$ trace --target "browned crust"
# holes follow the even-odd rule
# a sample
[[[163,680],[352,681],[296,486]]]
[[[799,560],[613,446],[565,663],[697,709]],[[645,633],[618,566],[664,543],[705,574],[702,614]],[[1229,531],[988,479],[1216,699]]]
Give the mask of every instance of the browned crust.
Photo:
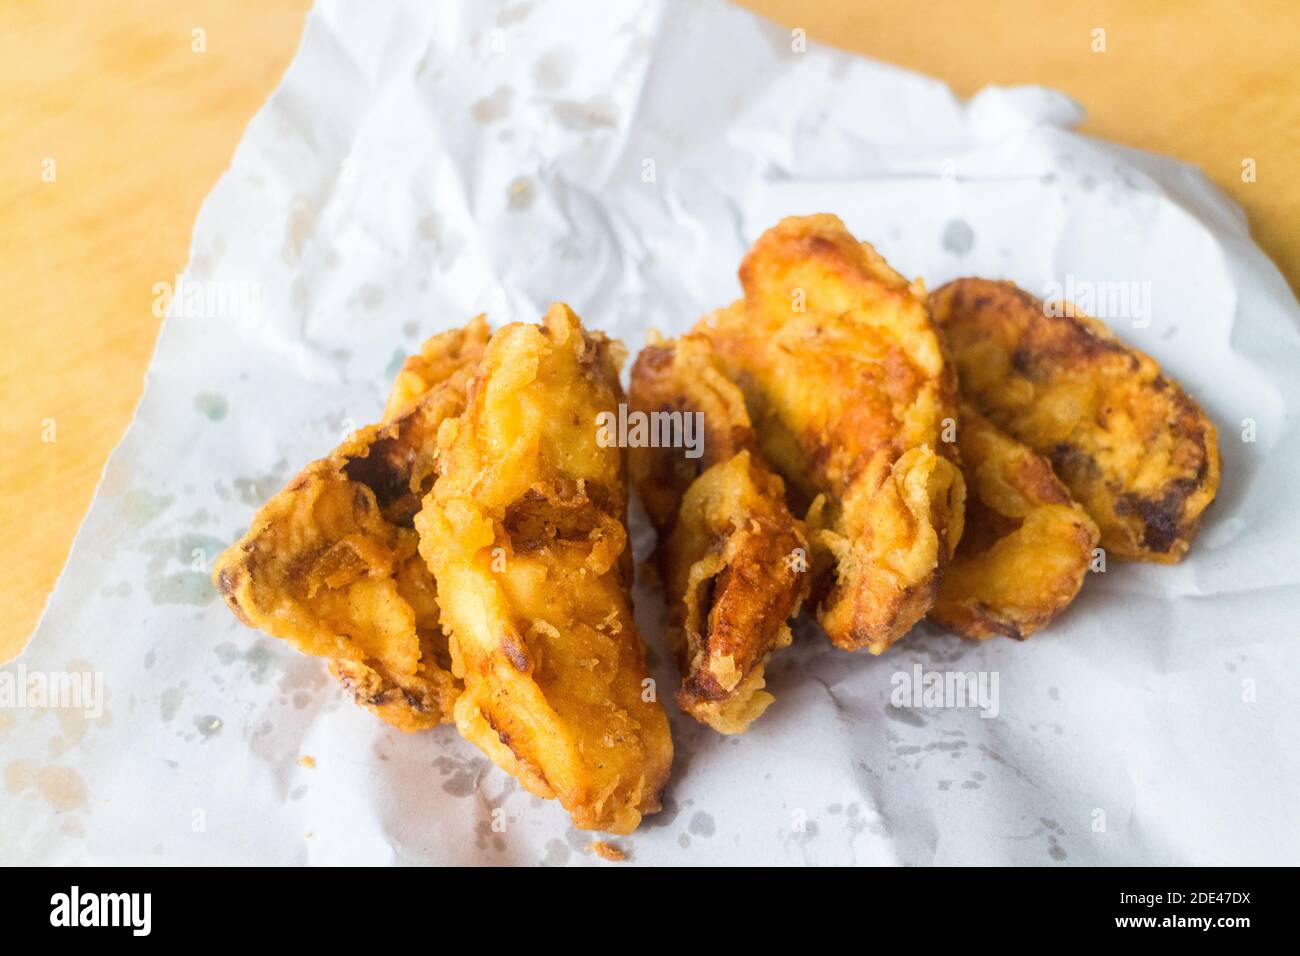
[[[1219,487],[1220,467],[1216,428],[1195,402],[1145,354],[1121,342],[1105,325],[1067,305],[1052,309],[1010,283],[968,277],[946,284],[931,296],[931,311],[944,331],[959,370],[963,395],[1000,427],[1050,461],[1060,479],[1100,526],[1102,548],[1120,557],[1165,563],[1177,562],[1185,553]]]
[[[404,731],[423,729],[449,720],[460,685],[451,673],[449,649],[439,626],[434,579],[420,558],[412,518],[435,476],[436,438],[441,423],[463,409],[466,389],[485,340],[486,326],[481,317],[463,328],[431,338],[422,351],[425,374],[447,374],[417,396],[410,381],[396,416],[354,432],[328,456],[306,466],[257,512],[246,535],[217,559],[213,574],[215,585],[240,622],[291,642],[303,652],[330,659],[330,672],[358,703]],[[378,629],[363,639],[374,644],[377,632],[389,633],[389,643],[381,649],[362,644],[363,634]],[[381,582],[382,600],[367,590],[371,581]]]
[[[466,685],[454,708],[459,731],[536,796],[559,799],[578,827],[626,834],[657,809],[672,763],[672,743],[667,720],[646,673],[644,647],[637,632],[627,591],[631,570],[626,524],[627,478],[624,452],[601,440],[600,423],[621,405],[617,343],[585,330],[571,310],[559,302],[549,309],[541,326],[515,323],[496,332],[479,364],[464,413],[441,430],[438,479],[416,518],[421,552],[440,585],[439,602],[456,669]]]
[[[743,733],[773,700],[765,687],[765,669],[773,653],[791,642],[788,620],[796,613],[808,589],[807,556],[810,549],[801,523],[788,512],[782,480],[770,471],[759,452],[741,392],[720,370],[705,339],[688,335],[680,340],[652,345],[642,351],[633,368],[629,402],[632,411],[649,415],[656,412],[702,413],[704,424],[702,455],[692,460],[682,448],[632,448],[630,467],[639,492],[661,536],[657,555],[669,605],[671,638],[678,651],[684,678],[676,699],[683,710],[722,733]]]
[[[707,340],[699,336],[686,336],[681,339],[647,345],[637,356],[632,369],[628,408],[649,415],[657,413],[702,414],[704,432],[700,457],[688,458],[683,449],[661,448],[633,448],[629,453],[633,482],[652,522],[664,535],[673,528],[685,491],[706,470],[744,450],[757,451],[757,440],[749,419],[743,394],[719,367]]]
[[[408,357],[395,380],[386,404],[383,421],[387,422],[399,417],[431,390],[480,358],[490,337],[490,329],[485,314],[479,314],[462,328],[451,333],[434,336],[424,342],[419,353]]]
[[[809,548],[801,525],[786,509],[782,483],[748,452],[742,452],[709,470],[686,492],[678,524],[661,549],[664,579],[672,583],[670,618],[685,673],[677,701],[683,710],[722,733],[743,733],[773,699],[765,689],[766,669],[772,656],[793,639],[788,622],[797,612],[810,586],[805,562]]]
[[[1021,640],[1042,628],[1073,600],[1086,577],[1099,534],[1096,526],[1083,509],[1075,503],[1046,460],[1004,433],[968,404],[961,405],[959,440],[968,493],[963,536],[946,573],[930,618],[964,637],[981,640],[1000,635]]]
[[[761,236],[740,265],[745,299],[702,319],[694,331],[709,339],[730,377],[741,387],[765,457],[785,482],[792,508],[805,514],[815,559],[818,618],[831,641],[843,649],[881,653],[905,634],[932,606],[944,565],[960,537],[963,489],[955,449],[941,437],[946,420],[955,420],[956,378],[926,308],[924,289],[898,275],[871,246],[855,240],[835,216],[788,217]]]

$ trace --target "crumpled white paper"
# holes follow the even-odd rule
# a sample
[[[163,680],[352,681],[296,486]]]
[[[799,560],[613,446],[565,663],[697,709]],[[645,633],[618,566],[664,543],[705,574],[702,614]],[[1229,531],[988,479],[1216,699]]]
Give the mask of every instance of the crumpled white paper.
[[[821,47],[797,52],[789,31],[719,2],[461,2],[321,5],[282,84],[256,118],[197,220],[191,261],[170,309],[135,422],[116,451],[33,643],[9,672],[93,671],[104,675],[106,714],[24,709],[0,711],[0,859],[8,863],[596,863],[558,804],[533,799],[449,728],[403,736],[344,698],[319,662],[238,624],[206,582],[212,556],[244,530],[256,506],[351,428],[375,419],[399,359],[426,337],[486,309],[494,323],[535,319],[557,298],[638,349],[648,328],[674,333],[737,296],[736,265],[753,238],[784,215],[833,210],[903,272],[935,286],[957,275],[1008,276],[1035,293],[1138,282],[1150,305],[1111,323],[1124,338],[1157,357],[1220,424],[1223,487],[1189,559],[1175,567],[1111,564],[1049,630],[1027,642],[966,643],[924,625],[883,658],[837,652],[809,625],[770,672],[777,702],[744,738],[723,738],[672,712],[678,756],[666,810],[621,844],[633,863],[1031,864],[1300,862],[1296,621],[1300,511],[1294,505],[1300,402],[1300,310],[1282,278],[1250,240],[1243,215],[1191,167],[1071,133],[1079,108],[1044,88],[990,89],[963,103],[937,81]],[[894,676],[915,669],[996,674],[999,710],[891,707]],[[658,594],[639,586],[637,611],[662,687],[676,687]],[[651,538],[637,525],[638,557]]]

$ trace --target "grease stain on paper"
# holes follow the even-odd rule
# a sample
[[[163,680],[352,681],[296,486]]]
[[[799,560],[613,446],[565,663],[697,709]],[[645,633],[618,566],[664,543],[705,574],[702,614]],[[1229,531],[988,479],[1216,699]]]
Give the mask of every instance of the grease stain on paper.
[[[588,131],[601,128],[614,128],[618,126],[619,112],[617,104],[607,96],[598,94],[584,101],[568,100],[557,101],[552,108],[553,114],[560,125],[572,131]]]
[[[948,252],[959,257],[968,254],[975,244],[975,234],[973,228],[965,220],[956,218],[948,221],[944,228],[941,239],[942,247]]]
[[[509,113],[513,96],[513,89],[508,86],[498,86],[490,96],[475,101],[470,108],[471,115],[480,124],[489,124],[504,118]]]
[[[49,765],[38,768],[28,760],[17,760],[6,765],[4,773],[5,788],[13,795],[34,789],[54,811],[62,813],[85,808],[89,802],[89,792],[84,780],[75,769],[59,765]]]
[[[566,46],[560,46],[546,52],[536,61],[533,71],[534,80],[539,89],[553,92],[565,87],[571,79],[575,61],[575,55],[572,49]]]
[[[196,410],[209,420],[215,422],[223,420],[226,416],[229,408],[227,399],[222,394],[211,392],[202,392],[195,395],[193,404]]]

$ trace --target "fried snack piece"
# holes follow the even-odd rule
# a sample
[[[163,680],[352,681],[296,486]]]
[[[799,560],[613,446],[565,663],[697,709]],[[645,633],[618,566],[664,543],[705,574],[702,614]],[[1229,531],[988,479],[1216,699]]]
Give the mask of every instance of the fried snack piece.
[[[1219,485],[1220,467],[1216,428],[1176,383],[1162,375],[1156,361],[1119,341],[1102,323],[1066,306],[1051,310],[1070,314],[1049,315],[1043,303],[1007,282],[970,278],[949,283],[932,294],[931,309],[945,334],[959,371],[962,394],[999,427],[1049,460],[1063,482],[1101,528],[1101,545],[1111,555],[1170,564],[1183,557]]]
[[[966,403],[960,405],[958,441],[967,491],[963,536],[954,557],[946,569],[931,619],[964,637],[983,640],[1000,634],[1022,640],[1046,624],[1074,598],[1082,584],[1099,537],[1097,525],[1071,497],[1046,460],[1004,433]]]
[[[772,654],[792,643],[789,619],[796,614],[808,591],[807,540],[800,525],[786,507],[782,480],[762,464],[757,452],[745,450],[705,471],[686,491],[675,526],[662,547],[662,574],[671,602],[671,632],[686,674],[676,699],[684,711],[723,734],[743,733],[775,699],[765,689],[765,670]]]
[[[459,684],[451,675],[448,646],[440,628],[434,580],[420,556],[412,519],[433,480],[438,429],[444,420],[462,412],[468,386],[488,333],[481,316],[464,328],[430,338],[422,352],[446,374],[421,395],[414,395],[397,418],[356,431],[327,457],[310,464],[257,512],[247,534],[218,558],[212,579],[240,621],[286,640],[305,653],[330,659],[330,670],[358,702],[395,727],[412,732],[449,720]]]
[[[465,413],[442,427],[439,477],[416,520],[421,552],[435,575],[456,674],[466,686],[454,709],[460,732],[538,797],[558,798],[578,827],[628,834],[645,814],[658,810],[673,756],[665,712],[650,691],[643,647],[633,620],[628,590],[632,569],[626,526],[627,489],[624,452],[598,443],[598,416],[615,414],[623,395],[617,381],[622,348],[596,332],[585,332],[569,307],[557,303],[547,312],[544,325],[512,324],[494,334],[477,372]]]
[[[817,616],[830,639],[842,649],[882,653],[932,607],[942,572],[960,537],[964,486],[953,444],[941,441],[945,420],[955,421],[955,376],[925,306],[924,289],[901,278],[870,245],[858,243],[834,215],[787,218],[761,236],[745,258],[740,271],[745,299],[702,319],[695,329],[712,343],[728,374],[741,386],[765,456],[784,479],[797,511],[805,508],[820,603]]]
[[[742,733],[774,700],[765,689],[765,669],[772,653],[791,644],[790,620],[808,592],[807,542],[801,522],[791,515],[785,502],[783,481],[763,463],[740,390],[719,369],[706,339],[687,335],[676,342],[653,344],[641,351],[632,369],[629,408],[645,414],[652,434],[659,434],[658,424],[698,413],[704,424],[698,458],[688,457],[688,449],[660,440],[661,447],[633,447],[629,453],[631,474],[659,536],[657,557],[669,604],[671,636],[684,676],[676,701],[685,712],[722,733]]]
[[[485,315],[481,314],[470,321],[462,330],[432,337],[422,345],[420,353],[406,359],[396,379],[385,408],[383,421],[387,422],[397,417],[436,386],[450,378],[459,370],[479,360],[490,337],[490,331]]]

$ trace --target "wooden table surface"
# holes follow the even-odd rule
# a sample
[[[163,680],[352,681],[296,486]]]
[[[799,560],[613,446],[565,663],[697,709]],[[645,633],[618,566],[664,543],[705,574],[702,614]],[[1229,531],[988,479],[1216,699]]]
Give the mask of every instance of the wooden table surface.
[[[115,3],[8,0],[0,8],[0,290],[4,298],[0,355],[0,569],[0,661],[16,654],[32,631],[111,449],[123,434],[139,396],[160,323],[151,313],[152,285],[183,270],[197,208],[226,165],[249,119],[272,90],[298,45],[307,0],[119,0]],[[746,5],[822,41],[930,73],[967,95],[986,84],[1038,83],[1064,90],[1088,108],[1085,132],[1196,163],[1247,210],[1255,236],[1297,289],[1300,284],[1300,5],[1291,0],[1103,0],[1085,5],[1036,0],[871,0],[748,0]],[[1254,159],[1257,181],[1243,182],[1242,163]],[[1105,31],[1105,52],[1094,51],[1098,29]]]

